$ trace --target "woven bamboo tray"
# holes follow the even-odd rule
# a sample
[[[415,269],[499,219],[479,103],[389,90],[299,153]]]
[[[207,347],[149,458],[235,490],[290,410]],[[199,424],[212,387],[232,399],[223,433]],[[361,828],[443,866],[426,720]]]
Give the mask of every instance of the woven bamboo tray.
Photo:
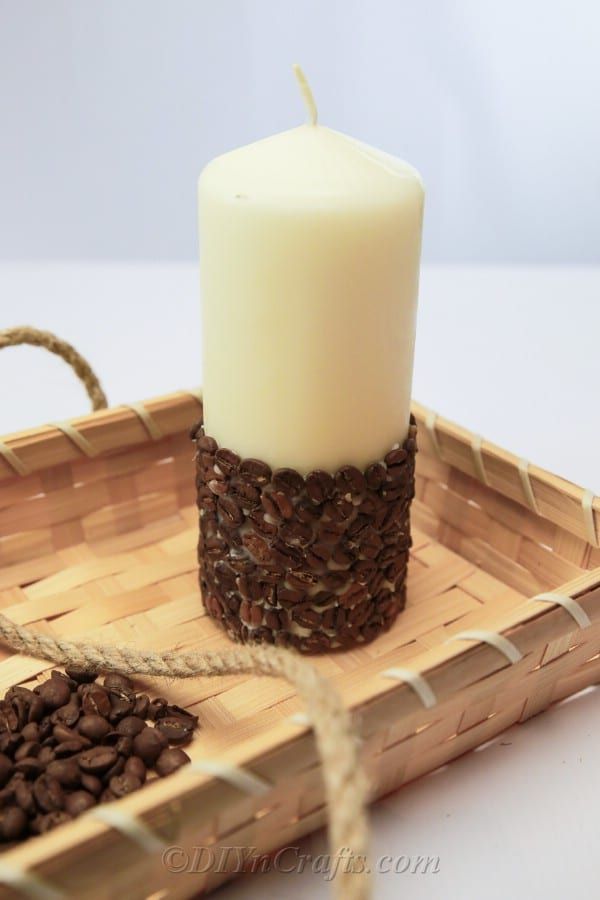
[[[313,659],[316,666],[331,679],[355,714],[364,742],[364,756],[374,799],[441,765],[600,678],[600,501],[576,486],[525,462],[414,404],[419,429],[417,492],[412,514],[414,540],[407,607],[392,630],[364,648]],[[136,405],[101,411],[73,421],[74,428],[46,426],[4,438],[0,459],[0,605],[7,617],[57,636],[130,643],[156,650],[175,646],[208,650],[230,645],[221,630],[204,614],[197,587],[197,510],[195,504],[193,448],[187,433],[200,414],[198,394],[182,392]],[[134,816],[167,846],[253,846],[264,852],[286,845],[322,825],[327,817],[314,738],[293,689],[278,679],[231,676],[168,683],[139,679],[147,688],[197,712],[202,727],[189,751],[195,761],[206,760],[206,774],[182,771],[114,804]],[[68,897],[178,898],[213,889],[231,873],[169,874],[152,842],[144,849],[116,828],[84,818],[2,854],[2,863],[29,872]],[[0,689],[40,677],[49,664],[0,650]],[[213,760],[225,761],[247,775],[242,789],[209,772]],[[22,896],[22,892],[3,886],[1,897]],[[532,602],[531,597],[549,591],[558,596]]]

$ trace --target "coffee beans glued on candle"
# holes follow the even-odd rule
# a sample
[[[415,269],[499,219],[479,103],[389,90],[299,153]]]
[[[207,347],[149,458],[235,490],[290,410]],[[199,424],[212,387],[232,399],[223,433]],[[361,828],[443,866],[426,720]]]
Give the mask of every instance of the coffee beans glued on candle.
[[[136,690],[130,678],[112,672],[99,681],[95,673],[68,668],[64,673],[57,670],[33,689],[17,684],[8,689],[0,703],[0,847],[4,849],[33,835],[41,834],[75,818],[98,804],[123,797],[139,789],[152,778],[169,776],[191,760],[181,747],[192,739],[198,720],[192,713],[161,698],[152,699]]]

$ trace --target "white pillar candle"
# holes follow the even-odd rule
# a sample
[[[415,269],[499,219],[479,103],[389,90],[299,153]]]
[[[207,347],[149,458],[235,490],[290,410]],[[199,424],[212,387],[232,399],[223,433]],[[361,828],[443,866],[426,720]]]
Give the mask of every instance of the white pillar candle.
[[[205,432],[243,457],[260,458],[274,467],[289,466],[304,474],[317,467],[332,472],[346,463],[364,469],[406,436],[409,418],[424,190],[418,173],[408,164],[318,124],[314,102],[300,70],[296,71],[309,109],[310,123],[220,156],[207,165],[199,179],[199,213],[203,307],[203,376]]]

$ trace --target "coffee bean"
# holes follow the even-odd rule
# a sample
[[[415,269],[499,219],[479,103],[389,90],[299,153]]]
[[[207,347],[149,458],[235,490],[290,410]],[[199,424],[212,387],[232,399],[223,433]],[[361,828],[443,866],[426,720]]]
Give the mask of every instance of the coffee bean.
[[[234,452],[224,448],[219,448],[215,454],[215,462],[219,469],[226,475],[230,476],[237,471],[241,460],[239,456]]]
[[[35,821],[35,832],[41,834],[47,833],[55,828],[72,820],[70,815],[67,812],[56,810],[41,816]],[[34,827],[34,823],[32,823],[32,827]]]
[[[369,466],[365,474],[366,483],[371,490],[376,491],[383,485],[386,479],[386,467],[380,463],[376,463]]]
[[[79,785],[81,777],[81,772],[76,759],[72,758],[57,759],[49,763],[46,768],[46,774],[56,779],[62,786],[71,788]]]
[[[94,795],[85,790],[78,790],[71,793],[66,797],[65,804],[65,812],[74,818],[80,815],[89,809],[96,805],[96,799]]]
[[[281,491],[291,497],[295,497],[303,491],[304,487],[304,480],[300,474],[295,470],[291,468],[279,468],[273,473],[272,478],[273,484],[276,490]]]
[[[132,681],[128,676],[118,673],[109,673],[103,678],[103,686],[109,690],[116,689],[124,690],[130,692],[134,691],[134,686]]]
[[[149,700],[148,696],[144,694],[141,694],[136,697],[134,704],[133,715],[145,719],[147,716],[148,708],[149,704]]]
[[[214,454],[218,446],[215,440],[209,436],[203,435],[197,439],[197,445],[199,449],[210,453]]]
[[[3,753],[0,753],[0,786],[4,786],[13,772],[13,764],[9,757]]]
[[[406,449],[398,447],[394,449],[387,453],[384,459],[389,468],[391,466],[397,465],[406,461],[408,457],[408,453]]]
[[[187,743],[193,737],[193,727],[191,723],[180,717],[166,717],[161,719],[157,722],[156,727],[165,737],[169,743],[180,744]],[[255,607],[260,616],[260,620],[262,620],[262,611]],[[252,625],[258,625],[260,622],[253,621]]]
[[[97,746],[81,752],[78,757],[78,763],[80,768],[84,773],[95,774],[101,773],[107,771],[116,762],[118,754],[114,748],[107,746]]]
[[[40,763],[45,766],[50,762],[54,760],[56,756],[55,752],[53,748],[49,746],[44,746],[46,747],[42,747],[37,757]]]
[[[102,780],[105,785],[109,784],[111,778],[123,774],[125,762],[125,757],[118,755],[115,762],[107,771],[102,774]]]
[[[24,726],[21,732],[23,739],[26,741],[30,740],[35,741],[39,741],[39,734],[40,730],[37,722],[30,722]]]
[[[66,674],[74,681],[79,684],[84,684],[94,682],[97,677],[97,673],[89,670],[86,670],[73,667],[67,667],[65,670]]]
[[[73,695],[70,701],[65,705],[58,708],[52,713],[50,719],[55,724],[63,723],[68,727],[72,727],[77,721],[80,715],[80,708],[78,703],[72,698],[78,695]]]
[[[123,772],[125,773],[113,777],[110,779],[109,788],[115,797],[122,797],[135,791],[142,787],[142,781],[133,774]]]
[[[220,497],[218,501],[218,508],[221,516],[225,523],[234,526],[238,526],[243,523],[244,518],[243,514],[237,502],[229,495]]]
[[[27,778],[35,778],[42,772],[44,765],[38,758],[30,757],[26,757],[16,762],[14,768],[15,772],[22,774]]]
[[[29,816],[36,815],[37,809],[33,793],[33,788],[30,782],[22,780],[15,785],[14,798],[19,807]]]
[[[259,460],[251,458],[247,458],[242,461],[239,468],[240,474],[243,478],[253,484],[262,485],[267,484],[271,477],[271,468],[265,463]]]
[[[127,716],[118,723],[115,730],[121,735],[125,735],[133,737],[141,732],[146,727],[143,719],[136,716]]]
[[[336,488],[343,494],[349,493],[353,497],[359,497],[365,490],[367,485],[365,477],[361,471],[354,466],[346,465],[339,470],[336,475]]]
[[[111,729],[110,723],[102,716],[95,714],[91,714],[82,716],[78,723],[78,730],[81,735],[95,742],[100,742]]]
[[[335,488],[335,483],[333,477],[325,471],[321,470],[316,470],[309,473],[306,479],[306,490],[309,497],[313,503],[320,504],[324,502],[332,496]]]
[[[271,549],[265,540],[256,534],[251,532],[246,532],[242,538],[244,545],[255,560],[261,563],[268,563],[272,558]]]
[[[20,745],[15,752],[14,757],[15,763],[27,757],[37,757],[41,749],[41,747],[39,743],[35,741],[26,741]]]
[[[8,841],[14,841],[23,835],[27,827],[27,817],[24,811],[19,807],[9,807],[0,811],[0,839],[5,842]]]
[[[82,710],[85,715],[97,715],[106,718],[110,715],[111,709],[111,704],[109,696],[105,690],[95,684],[89,688],[83,695],[82,700]]]
[[[189,756],[183,751],[174,747],[173,749],[166,749],[162,751],[155,764],[156,770],[160,776],[166,776],[171,774],[191,761]]]
[[[152,700],[148,708],[148,713],[147,717],[152,721],[158,718],[165,714],[168,703],[167,698],[159,697]]]
[[[135,700],[121,696],[117,696],[111,691],[110,696],[111,710],[109,716],[110,722],[114,724],[118,722],[133,711],[134,701]]]
[[[71,694],[68,683],[63,679],[52,677],[40,685],[38,691],[40,697],[43,701],[47,708],[54,710],[67,704]]]
[[[57,744],[54,750],[54,756],[58,759],[63,759],[66,757],[76,754],[90,746],[90,741],[82,737],[81,740],[63,741],[62,744]]]
[[[143,783],[146,779],[146,766],[140,757],[136,756],[131,756],[125,761],[124,773],[132,775],[139,779]]]
[[[81,774],[81,787],[94,796],[97,797],[102,793],[103,788],[102,781],[97,776],[86,773]]]
[[[133,746],[134,754],[140,757],[147,766],[153,765],[162,751],[168,745],[167,738],[158,729],[146,726],[139,734],[134,737]]]
[[[34,783],[33,788],[33,795],[39,809],[43,812],[50,812],[63,809],[64,807],[65,796],[61,785],[57,778],[47,774],[41,774]]]

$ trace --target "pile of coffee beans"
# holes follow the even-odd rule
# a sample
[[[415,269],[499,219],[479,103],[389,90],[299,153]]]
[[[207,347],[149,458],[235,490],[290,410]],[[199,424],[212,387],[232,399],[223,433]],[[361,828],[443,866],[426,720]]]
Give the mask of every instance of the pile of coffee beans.
[[[51,677],[31,689],[18,685],[9,688],[0,702],[0,843],[4,846],[47,831],[78,816],[95,805],[122,797],[141,788],[148,779],[171,774],[191,760],[181,747],[190,741],[197,725],[197,717],[162,698],[150,699],[148,695],[137,691],[129,678],[118,674],[107,674],[99,684],[96,673],[73,669],[52,672]]]

